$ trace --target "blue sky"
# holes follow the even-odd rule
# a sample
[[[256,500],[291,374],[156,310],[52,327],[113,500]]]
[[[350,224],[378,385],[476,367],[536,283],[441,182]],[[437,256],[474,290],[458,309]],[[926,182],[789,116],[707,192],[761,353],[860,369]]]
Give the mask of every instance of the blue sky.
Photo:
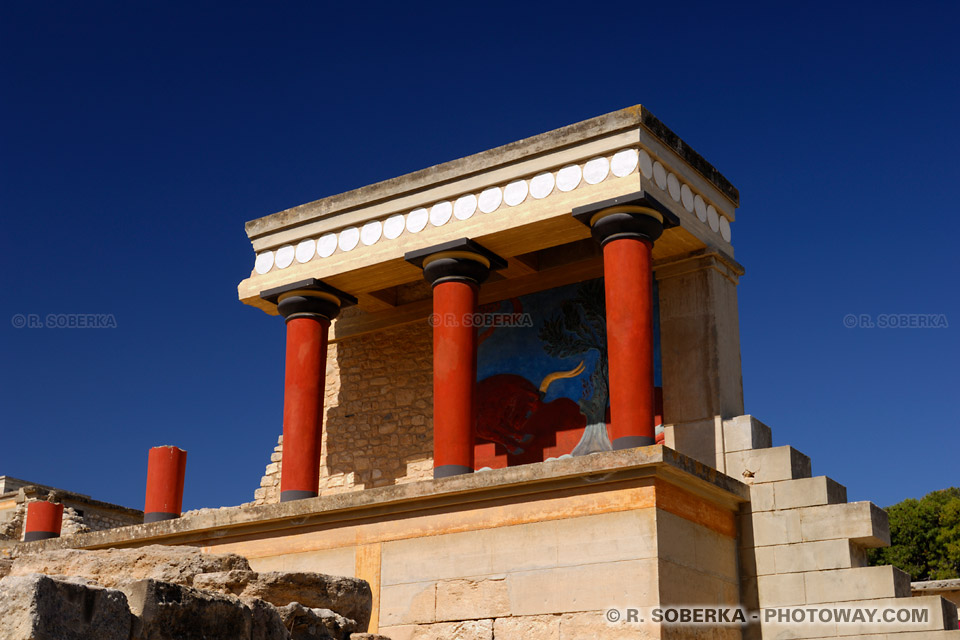
[[[722,171],[740,189],[742,202],[733,231],[737,259],[747,268],[739,289],[743,370],[747,410],[773,426],[775,444],[791,444],[813,457],[813,470],[848,485],[850,498],[886,504],[959,483],[958,474],[958,226],[960,59],[954,40],[960,12],[956,3],[543,3],[363,4],[289,1],[282,3],[122,3],[8,2],[0,5],[0,306],[0,472],[142,508],[148,448],[175,443],[189,451],[185,509],[250,501],[281,427],[284,324],[237,302],[236,285],[252,268],[253,254],[242,227],[247,220],[641,102]],[[112,313],[117,327],[97,330],[15,328],[15,314]],[[845,329],[845,314],[943,314],[950,326],[938,329]]]

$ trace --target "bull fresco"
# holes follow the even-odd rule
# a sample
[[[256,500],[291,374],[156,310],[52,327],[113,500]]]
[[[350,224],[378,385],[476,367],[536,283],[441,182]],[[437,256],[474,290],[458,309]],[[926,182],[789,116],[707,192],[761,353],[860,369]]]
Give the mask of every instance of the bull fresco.
[[[607,427],[609,415],[603,279],[596,279],[515,298],[483,307],[481,313],[523,320],[500,326],[495,322],[478,330],[478,362],[476,468],[499,468],[610,449]],[[655,384],[660,387],[659,310],[654,287]]]

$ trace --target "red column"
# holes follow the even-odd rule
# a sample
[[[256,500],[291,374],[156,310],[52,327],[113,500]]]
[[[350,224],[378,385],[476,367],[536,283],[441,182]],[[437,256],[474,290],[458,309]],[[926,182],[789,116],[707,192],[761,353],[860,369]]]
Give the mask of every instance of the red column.
[[[474,446],[475,418],[474,403],[477,371],[476,330],[470,321],[477,308],[478,286],[472,282],[460,280],[438,282],[433,289],[434,319],[433,339],[434,359],[434,478],[474,472]]]
[[[181,516],[187,452],[174,446],[160,446],[150,449],[148,456],[148,468],[144,515],[144,523],[177,518]]]
[[[26,521],[24,527],[23,541],[27,542],[59,537],[61,532],[63,512],[64,508],[62,504],[43,501],[35,501],[27,503]]]
[[[287,322],[283,427],[283,455],[281,473],[281,502],[318,496],[326,358],[330,320],[323,316],[307,314],[289,318]]]
[[[653,294],[651,261],[652,242],[645,239],[628,237],[608,240],[603,246],[606,305],[606,323],[609,369],[609,388],[611,412],[610,437],[614,450],[654,444],[654,415],[655,409],[654,376]]]

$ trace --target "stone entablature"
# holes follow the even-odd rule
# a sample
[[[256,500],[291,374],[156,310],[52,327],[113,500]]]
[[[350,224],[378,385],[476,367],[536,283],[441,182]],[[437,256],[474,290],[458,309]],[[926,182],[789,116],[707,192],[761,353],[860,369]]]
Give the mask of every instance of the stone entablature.
[[[470,237],[505,257],[588,237],[588,231],[570,226],[565,218],[573,208],[638,191],[650,192],[679,218],[683,230],[656,257],[708,247],[733,256],[730,227],[740,195],[722,176],[646,110],[636,106],[401,177],[300,206],[247,223],[247,232],[257,256],[255,270],[239,285],[240,300],[274,314],[276,309],[259,298],[260,292],[312,276],[348,292],[363,293],[418,279],[416,269],[402,268],[403,253],[462,237]],[[505,233],[511,229],[543,222],[551,231],[531,237]],[[397,272],[373,277],[363,269],[389,263]]]

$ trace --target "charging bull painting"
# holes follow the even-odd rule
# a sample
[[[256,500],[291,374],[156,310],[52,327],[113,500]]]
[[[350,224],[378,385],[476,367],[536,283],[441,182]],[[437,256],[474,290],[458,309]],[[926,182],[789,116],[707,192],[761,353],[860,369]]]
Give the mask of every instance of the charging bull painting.
[[[486,306],[482,309],[494,322],[478,331],[477,441],[475,453],[475,468],[498,468],[541,461],[567,455],[578,455],[610,449],[607,427],[609,416],[603,280],[599,279],[531,294]],[[655,288],[655,381],[660,386],[658,313]],[[504,317],[510,322],[497,322]]]

